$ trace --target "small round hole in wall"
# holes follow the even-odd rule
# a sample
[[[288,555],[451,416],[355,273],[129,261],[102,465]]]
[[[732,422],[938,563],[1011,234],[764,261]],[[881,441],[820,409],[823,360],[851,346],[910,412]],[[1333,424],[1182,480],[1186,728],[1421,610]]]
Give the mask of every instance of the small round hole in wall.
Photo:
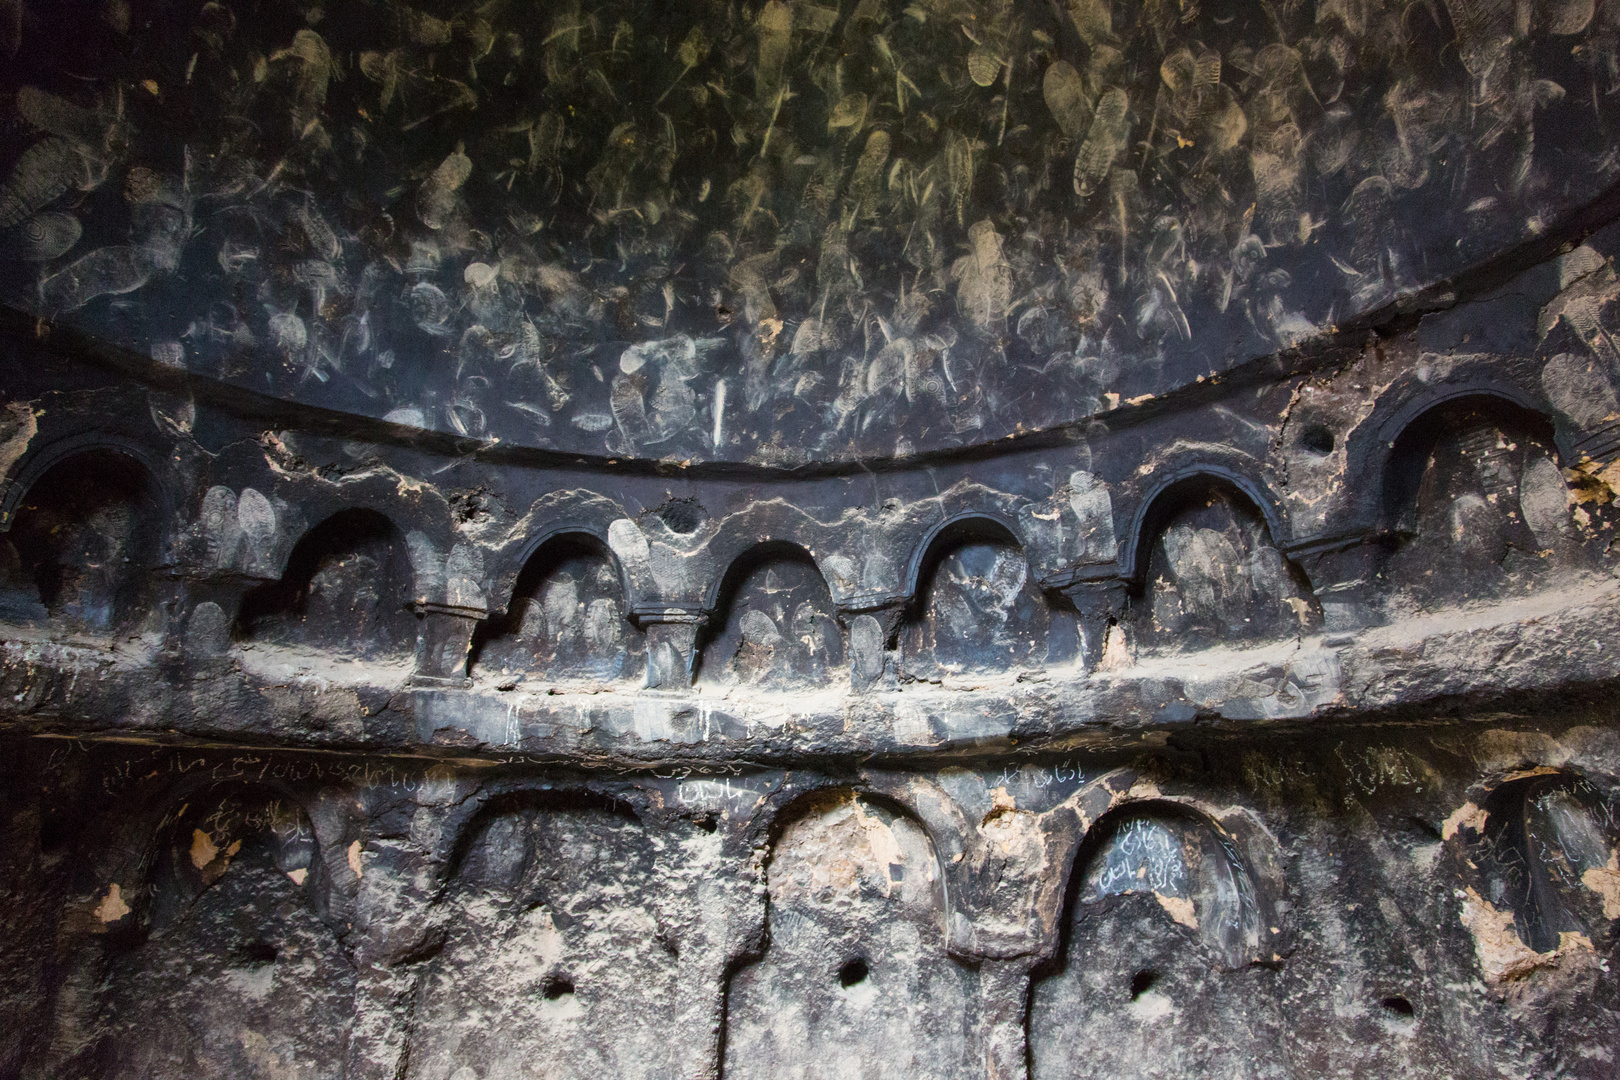
[[[572,996],[575,992],[574,984],[567,976],[552,976],[545,981],[541,992],[546,1001],[557,1001],[565,997]]]
[[[248,943],[242,950],[242,958],[250,965],[261,965],[274,963],[278,957],[278,950],[271,944],[261,938]]]
[[[1155,984],[1158,978],[1157,973],[1150,970],[1141,970],[1134,974],[1130,983],[1130,997],[1132,1001],[1137,1000]]]
[[[1381,1007],[1394,1018],[1405,1020],[1412,1020],[1415,1016],[1415,1009],[1411,1002],[1403,996],[1396,995],[1383,998],[1381,1002]]]
[[[1305,425],[1300,438],[1300,443],[1308,452],[1320,456],[1327,456],[1334,451],[1336,443],[1334,434],[1331,429],[1319,423]]]
[[[867,961],[862,958],[854,958],[845,963],[838,972],[839,984],[847,989],[862,983],[869,977],[869,967]]]
[[[656,514],[670,530],[679,535],[689,535],[695,532],[704,524],[708,516],[701,504],[691,499],[670,499],[657,509]]]

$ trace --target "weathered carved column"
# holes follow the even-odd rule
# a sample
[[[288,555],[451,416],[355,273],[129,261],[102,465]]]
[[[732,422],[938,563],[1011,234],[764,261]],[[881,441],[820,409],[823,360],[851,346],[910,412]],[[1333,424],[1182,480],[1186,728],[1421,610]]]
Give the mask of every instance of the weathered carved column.
[[[1096,669],[1104,654],[1110,626],[1117,621],[1123,611],[1128,583],[1117,575],[1117,566],[1080,567],[1063,579],[1054,580],[1048,587],[1056,589],[1072,603],[1079,614],[1081,641],[1081,656],[1084,669],[1089,672]]]
[[[898,673],[898,645],[891,650],[889,643],[895,639],[909,599],[903,596],[860,597],[840,607],[837,613],[847,629],[848,649],[852,689],[861,691],[880,686],[893,686]]]
[[[354,1012],[348,1036],[344,1076],[350,1080],[392,1080],[401,1075],[412,1033],[414,1007],[424,959],[436,950],[444,934],[443,916],[436,904],[455,842],[474,808],[469,781],[413,781],[364,788],[358,801],[365,812],[362,837],[352,801],[325,814],[318,808],[311,814],[330,875],[345,895],[347,939],[357,970]]]
[[[979,967],[979,1011],[975,1033],[986,1080],[1026,1080],[1028,1073],[1026,1017],[1033,961],[1029,956],[1009,959],[985,960]]]
[[[415,673],[412,681],[417,684],[448,686],[461,686],[467,682],[466,664],[472,637],[478,623],[488,616],[488,611],[481,608],[419,601],[414,606],[421,622],[419,630]]]
[[[1304,571],[1322,608],[1325,629],[1330,632],[1352,630],[1379,624],[1383,617],[1371,600],[1372,586],[1383,551],[1379,536],[1366,532],[1328,538],[1314,538],[1282,548],[1284,555]]]
[[[647,689],[684,690],[691,688],[695,666],[697,641],[710,616],[706,610],[684,607],[651,607],[634,610],[631,618],[647,635]]]
[[[680,961],[682,982],[693,989],[677,1007],[681,1044],[676,1065],[678,1080],[715,1080],[723,1071],[721,1032],[724,1026],[726,985],[730,970],[745,957],[757,955],[762,947],[765,925],[765,901],[751,868],[752,852],[726,851],[727,866],[706,876],[699,886],[691,924],[684,930]]]

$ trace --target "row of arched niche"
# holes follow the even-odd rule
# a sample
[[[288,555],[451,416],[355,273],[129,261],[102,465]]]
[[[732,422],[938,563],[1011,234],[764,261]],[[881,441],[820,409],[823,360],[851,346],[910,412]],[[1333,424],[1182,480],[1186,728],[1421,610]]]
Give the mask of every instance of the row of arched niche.
[[[435,1080],[516,1076],[649,1078],[706,1073],[702,1059],[719,1053],[725,1077],[983,1077],[975,1029],[985,1007],[982,971],[948,955],[944,866],[929,829],[896,802],[850,788],[825,788],[785,806],[771,831],[765,935],[750,957],[730,967],[710,930],[722,901],[704,890],[723,878],[723,830],[687,817],[652,824],[612,797],[517,789],[489,800],[464,829],[440,886],[411,925],[444,928],[407,958],[409,1004],[397,1075]],[[79,1051],[105,1065],[105,1075],[340,1077],[358,978],[350,950],[338,942],[333,898],[363,866],[357,851],[322,853],[305,809],[286,790],[194,787],[166,818],[148,866],[149,888],[125,896],[134,912],[97,946],[107,1035]],[[1243,972],[1287,962],[1256,947],[1286,904],[1260,912],[1250,852],[1212,819],[1180,802],[1152,799],[1122,804],[1091,826],[1074,859],[1058,957],[1039,973],[1025,1013],[1033,1077],[1138,1074],[1140,1061],[1171,1060],[1178,1048],[1203,1047],[1202,1075],[1243,1075],[1287,1023],[1262,993],[1236,991]],[[1607,866],[1620,833],[1613,794],[1575,773],[1548,770],[1475,789],[1486,825],[1459,834],[1452,856],[1531,950],[1550,951],[1570,932],[1599,941],[1608,920],[1583,876]],[[1425,1018],[1405,996],[1382,1000],[1386,1024],[1411,1026]],[[716,1014],[724,1021],[718,1050],[705,1036]]]
[[[1424,414],[1400,435],[1384,479],[1385,524],[1377,592],[1394,609],[1487,597],[1531,587],[1548,567],[1579,565],[1591,546],[1576,525],[1549,426],[1538,415],[1493,398],[1457,400]],[[1265,515],[1248,493],[1219,476],[1194,477],[1157,499],[1146,512],[1131,594],[1119,623],[1134,652],[1146,654],[1267,641],[1307,633],[1320,625],[1321,610],[1303,571],[1280,552]],[[59,462],[33,484],[0,539],[0,618],[105,630],[135,626],[152,602],[148,569],[155,562],[161,509],[152,479],[132,457],[100,449]],[[1060,666],[1078,655],[1074,608],[1038,582],[1011,527],[988,516],[960,521],[936,535],[922,555],[913,596],[893,636],[903,677],[934,681],[948,673]],[[335,514],[308,532],[293,550],[280,579],[247,593],[233,619],[237,641],[303,646],[368,657],[409,656],[417,641],[410,558],[400,530],[379,511],[357,508]],[[524,566],[505,610],[480,624],[468,653],[467,674],[495,679],[638,680],[646,669],[646,640],[630,620],[624,577],[613,553],[594,535],[569,532],[546,541]],[[719,604],[699,638],[694,677],[701,684],[816,685],[845,665],[846,638],[822,573],[807,550],[783,539],[758,546],[733,562],[715,594]]]

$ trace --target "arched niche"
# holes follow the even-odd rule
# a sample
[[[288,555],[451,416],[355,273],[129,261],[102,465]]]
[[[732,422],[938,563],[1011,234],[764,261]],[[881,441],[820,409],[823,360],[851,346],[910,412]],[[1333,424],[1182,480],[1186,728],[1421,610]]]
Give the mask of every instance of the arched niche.
[[[356,979],[354,967],[319,913],[326,884],[324,868],[309,819],[298,805],[275,793],[215,787],[192,793],[173,813],[160,838],[152,865],[145,932],[138,940],[108,941],[107,1035],[97,1052],[107,1076],[182,1076],[225,1080],[340,1077]]]
[[[1266,519],[1251,500],[1234,486],[1216,478],[1192,477],[1159,494],[1144,516],[1136,562],[1138,576],[1126,617],[1133,640],[1142,652],[1161,653],[1221,646],[1244,646],[1306,633],[1320,624],[1320,610],[1303,575],[1277,550]]]
[[[1479,799],[1479,812],[1466,819],[1483,827],[1465,834],[1468,856],[1479,878],[1478,901],[1490,905],[1495,914],[1510,913],[1512,930],[1529,950],[1542,954],[1560,949],[1566,934],[1579,934],[1600,947],[1612,941],[1611,922],[1620,916],[1620,799],[1582,777],[1565,771],[1540,771],[1496,785]]]
[[[948,674],[1035,668],[1072,659],[1077,641],[1074,622],[1067,612],[1053,610],[1041,592],[1018,540],[1004,524],[987,518],[969,518],[948,526],[931,540],[917,565],[914,598],[900,630],[903,673],[917,679],[934,680]]]
[[[844,643],[836,621],[830,591],[810,555],[794,545],[772,543],[756,547],[735,559],[720,586],[717,605],[706,639],[702,642],[696,682],[716,686],[755,686],[774,689],[822,685],[844,665]]]
[[[293,549],[280,580],[257,588],[244,597],[236,624],[239,639],[278,645],[314,648],[365,658],[396,658],[410,655],[416,644],[416,620],[410,609],[412,573],[405,542],[396,527],[382,514],[366,509],[347,509],[331,516],[304,535]]]
[[[414,1007],[407,1077],[434,1080],[458,1076],[543,1076],[559,1080],[609,1077],[642,1080],[689,1074],[682,1059],[681,1010],[691,996],[711,994],[710,987],[685,985],[681,954],[692,945],[692,925],[706,914],[695,892],[719,861],[720,836],[689,823],[679,835],[652,835],[626,806],[592,797],[545,793],[518,793],[496,799],[471,824],[443,900],[448,931],[444,946],[424,967]]]
[[[1266,973],[1247,965],[1258,954],[1263,927],[1251,877],[1229,838],[1206,819],[1174,803],[1131,804],[1097,822],[1081,845],[1070,887],[1062,950],[1056,967],[1033,986],[1029,1017],[1031,1076],[1039,1080],[1080,1075],[1132,1077],[1253,1075],[1254,1061],[1267,1060],[1269,1043],[1282,1028],[1270,996],[1254,983]]]
[[[724,1075],[733,1080],[795,1076],[856,1076],[878,1080],[982,1076],[982,1062],[971,1061],[966,1033],[971,974],[946,954],[944,882],[934,849],[920,822],[889,805],[844,789],[815,795],[795,809],[775,839],[767,868],[769,944],[761,960],[736,972],[730,985]]]
[[[1543,570],[1582,562],[1582,550],[1565,481],[1559,468],[1552,427],[1542,416],[1499,397],[1483,395],[1452,399],[1415,417],[1395,440],[1383,475],[1382,516],[1394,548],[1381,571],[1391,590],[1407,602],[1423,605],[1510,595],[1532,587]]]
[[[72,627],[98,632],[131,627],[152,599],[146,578],[156,561],[160,544],[161,501],[154,481],[142,463],[114,449],[92,449],[59,460],[35,479],[13,512],[10,529],[0,536],[0,617],[19,622],[58,620]]]
[[[474,638],[468,673],[512,679],[531,675],[545,679],[611,681],[638,678],[645,669],[645,641],[627,621],[627,604],[622,577],[615,559],[598,540],[586,534],[570,533],[547,540],[531,555],[518,577],[505,615],[485,622]]]

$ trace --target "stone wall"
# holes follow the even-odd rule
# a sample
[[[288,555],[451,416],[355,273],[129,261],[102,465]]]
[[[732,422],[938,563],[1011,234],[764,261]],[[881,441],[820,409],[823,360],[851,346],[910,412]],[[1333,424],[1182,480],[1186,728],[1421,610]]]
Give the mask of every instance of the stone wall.
[[[1614,1076],[1619,1052],[1620,602],[1614,550],[1620,431],[1613,5],[1021,5],[973,0],[407,7],[390,2],[0,5],[0,246],[0,1077],[684,1078]]]

